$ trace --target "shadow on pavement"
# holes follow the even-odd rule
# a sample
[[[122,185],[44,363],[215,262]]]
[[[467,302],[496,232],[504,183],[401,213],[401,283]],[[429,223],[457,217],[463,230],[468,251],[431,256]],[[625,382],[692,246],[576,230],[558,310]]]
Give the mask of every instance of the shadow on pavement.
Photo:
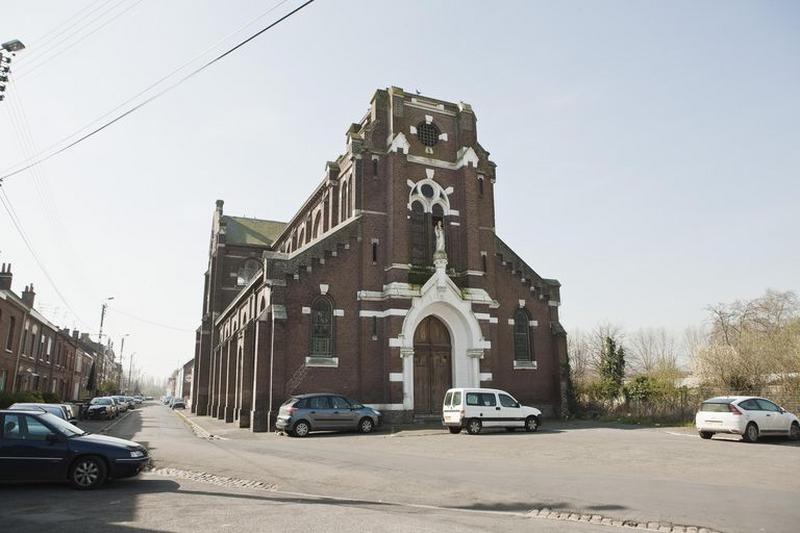
[[[65,484],[0,484],[0,500],[4,502],[0,509],[0,524],[9,526],[8,530],[17,533],[38,532],[50,530],[61,532],[141,532],[154,530],[124,525],[125,522],[134,522],[137,518],[137,501],[139,496],[144,494],[173,493],[179,490],[179,484],[171,480],[135,479],[111,480],[104,487],[91,491],[78,491]]]

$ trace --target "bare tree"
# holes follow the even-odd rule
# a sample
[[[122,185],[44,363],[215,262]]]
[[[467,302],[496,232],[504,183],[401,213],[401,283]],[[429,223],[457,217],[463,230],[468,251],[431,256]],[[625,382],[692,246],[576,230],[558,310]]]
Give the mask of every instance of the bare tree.
[[[738,301],[728,304],[718,304],[709,308],[711,326],[708,343],[697,350],[693,362],[694,370],[706,383],[741,391],[756,390],[777,377],[797,375],[800,370],[800,303],[795,293],[769,290],[761,297],[752,300]]]
[[[571,378],[574,383],[578,383],[585,382],[591,375],[596,365],[593,359],[594,355],[592,351],[589,335],[579,329],[574,329],[567,335],[568,349],[570,362]]]
[[[650,375],[670,373],[671,374],[678,374],[678,358],[677,343],[674,337],[664,328],[650,328],[638,330],[631,335],[628,342],[630,355],[629,360],[632,373]]]

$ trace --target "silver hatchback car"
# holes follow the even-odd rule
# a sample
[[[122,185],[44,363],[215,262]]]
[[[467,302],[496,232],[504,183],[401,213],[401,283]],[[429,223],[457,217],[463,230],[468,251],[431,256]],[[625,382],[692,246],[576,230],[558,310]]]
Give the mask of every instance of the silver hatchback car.
[[[292,396],[280,406],[276,423],[276,429],[297,437],[306,437],[311,431],[358,431],[364,433],[369,433],[382,424],[382,414],[378,411],[337,394],[322,393]]]

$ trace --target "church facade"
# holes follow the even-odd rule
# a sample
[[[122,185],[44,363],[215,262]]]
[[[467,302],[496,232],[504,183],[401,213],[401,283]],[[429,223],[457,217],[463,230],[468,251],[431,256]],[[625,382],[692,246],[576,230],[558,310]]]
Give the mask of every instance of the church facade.
[[[496,167],[478,141],[476,118],[469,104],[443,101],[392,88],[375,92],[367,114],[347,130],[345,153],[328,163],[316,188],[288,223],[225,215],[221,200],[214,211],[201,324],[197,331],[191,409],[198,414],[213,416],[259,432],[271,428],[279,406],[293,393],[337,392],[382,410],[387,418],[406,421],[439,416],[444,392],[451,387],[493,387],[508,390],[519,400],[552,415],[564,409],[566,337],[559,320],[560,282],[541,277],[504,243],[495,231],[494,190],[497,182]]]

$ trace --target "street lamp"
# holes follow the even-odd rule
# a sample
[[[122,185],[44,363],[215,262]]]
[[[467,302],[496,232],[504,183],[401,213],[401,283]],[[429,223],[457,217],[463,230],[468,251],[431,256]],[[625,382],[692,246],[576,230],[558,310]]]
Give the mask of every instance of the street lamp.
[[[2,101],[5,96],[6,84],[9,80],[11,57],[6,57],[3,52],[4,51],[13,56],[19,51],[23,50],[25,47],[21,41],[15,39],[4,43],[0,47],[0,101]]]
[[[2,44],[2,48],[11,53],[14,53],[22,50],[26,47],[20,40],[15,39]]]

